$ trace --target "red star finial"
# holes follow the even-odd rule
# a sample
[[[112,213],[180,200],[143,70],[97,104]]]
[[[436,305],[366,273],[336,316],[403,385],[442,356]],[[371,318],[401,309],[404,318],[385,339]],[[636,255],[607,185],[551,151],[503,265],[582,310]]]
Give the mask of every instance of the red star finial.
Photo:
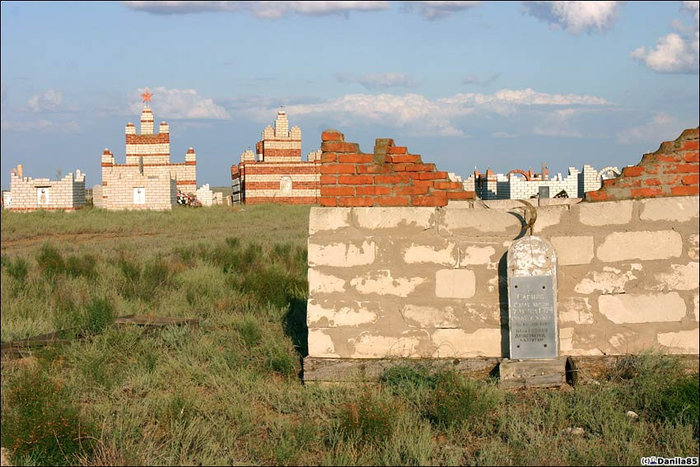
[[[145,91],[141,96],[143,100],[143,102],[150,102],[153,95],[153,94],[148,91],[148,89],[145,90]]]

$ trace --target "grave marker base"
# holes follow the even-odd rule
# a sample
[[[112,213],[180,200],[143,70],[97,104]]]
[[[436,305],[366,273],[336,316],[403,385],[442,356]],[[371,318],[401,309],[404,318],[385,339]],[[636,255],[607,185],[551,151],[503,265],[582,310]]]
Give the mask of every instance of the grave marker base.
[[[503,359],[499,365],[500,387],[508,389],[540,387],[559,387],[566,383],[566,370],[567,356],[548,359],[533,359],[517,360]]]

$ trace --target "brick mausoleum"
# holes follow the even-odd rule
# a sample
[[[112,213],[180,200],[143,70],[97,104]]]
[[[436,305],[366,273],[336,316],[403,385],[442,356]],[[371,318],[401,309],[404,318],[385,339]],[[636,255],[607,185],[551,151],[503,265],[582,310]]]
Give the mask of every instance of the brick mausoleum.
[[[130,209],[170,210],[177,202],[177,191],[194,194],[196,190],[196,155],[192,147],[188,149],[184,163],[170,163],[170,140],[169,125],[165,122],[160,122],[158,134],[154,132],[154,117],[149,105],[151,94],[147,91],[142,95],[145,104],[141,114],[141,128],[138,134],[134,123],[127,123],[125,131],[126,147],[126,164],[115,164],[115,157],[109,149],[105,149],[102,156],[102,185],[94,187],[93,198],[95,206],[113,210]]]
[[[307,162],[302,160],[301,151],[301,130],[296,125],[290,129],[286,113],[280,109],[273,127],[268,125],[262,133],[262,138],[256,145],[256,154],[251,149],[241,153],[241,163],[231,166],[233,201],[254,204],[273,202],[283,204],[317,204],[319,196],[320,166],[320,151],[309,153]]]
[[[71,173],[58,180],[50,180],[46,178],[33,178],[23,176],[23,169],[21,164],[11,171],[11,179],[9,199],[4,200],[4,207],[13,211],[59,210],[70,211],[83,207],[85,203],[85,175],[80,170],[76,170],[75,174]]]

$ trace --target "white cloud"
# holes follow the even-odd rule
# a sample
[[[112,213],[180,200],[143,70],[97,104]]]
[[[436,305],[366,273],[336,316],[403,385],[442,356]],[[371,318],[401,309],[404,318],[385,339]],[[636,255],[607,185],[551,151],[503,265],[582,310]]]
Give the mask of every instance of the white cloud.
[[[231,117],[224,108],[214,103],[213,99],[200,96],[196,90],[190,89],[168,89],[164,87],[157,87],[150,90],[153,95],[151,106],[158,117],[172,119],[228,119]],[[142,101],[139,97],[138,100],[129,106],[132,113],[140,113],[143,107]],[[144,92],[146,88],[142,88],[133,94],[136,101],[136,94],[140,95]]]
[[[618,132],[616,136],[617,143],[625,145],[637,143],[641,141],[644,142],[657,143],[660,141],[666,141],[675,139],[680,133],[681,126],[677,119],[663,112],[658,112],[647,123]]]
[[[523,2],[527,13],[550,24],[554,28],[560,27],[570,33],[577,34],[584,31],[589,32],[596,30],[600,32],[610,28],[617,16],[619,8],[621,2],[613,1],[559,1],[545,2],[539,1],[537,2]]]
[[[340,74],[336,77],[339,82],[354,82],[362,85],[366,88],[370,90],[384,89],[390,87],[411,87],[416,85],[417,83],[404,73],[389,72],[387,73],[367,74],[358,76],[346,74]]]
[[[43,119],[30,121],[7,121],[5,120],[1,122],[1,127],[3,131],[27,132],[58,133],[76,133],[80,131],[80,127],[78,123],[73,121],[59,123]]]
[[[584,136],[579,129],[570,119],[578,114],[577,109],[567,108],[545,114],[541,118],[537,120],[533,128],[535,134],[544,136],[561,137],[570,137],[579,138]]]
[[[482,2],[478,1],[414,1],[412,2],[405,2],[402,9],[409,12],[416,8],[423,17],[430,20],[442,18],[453,14],[462,11],[476,7]]]
[[[683,2],[681,11],[693,17],[695,24],[689,27],[677,20],[673,22],[672,26],[677,32],[668,34],[658,39],[656,46],[652,49],[647,50],[644,46],[639,47],[631,52],[630,56],[644,64],[654,71],[664,73],[698,73],[700,48],[699,49],[700,34],[698,28],[699,21],[698,8],[698,2]]]
[[[294,13],[303,15],[316,16],[322,16],[334,14],[346,14],[352,11],[370,11],[385,10],[391,7],[388,1],[291,1],[287,2],[269,1],[257,1],[253,2],[237,1],[180,1],[126,1],[122,3],[129,8],[154,14],[181,14],[211,12],[237,12],[248,13],[262,19],[277,19]]]
[[[50,112],[55,111],[60,107],[62,100],[62,92],[51,89],[43,93],[33,96],[27,103],[30,109],[34,112]]]
[[[402,95],[386,94],[373,95],[369,94],[351,94],[335,99],[318,102],[289,105],[286,108],[288,115],[319,115],[338,124],[345,126],[356,125],[360,122],[393,126],[411,129],[415,134],[451,136],[466,136],[464,132],[458,128],[458,119],[470,115],[488,116],[493,114],[506,115],[531,112],[539,110],[554,114],[561,120],[571,116],[569,107],[609,105],[608,101],[600,97],[571,94],[550,94],[535,91],[531,89],[519,90],[504,89],[492,94],[458,94],[444,98],[430,99],[422,95],[410,93]],[[248,111],[254,118],[261,121],[266,121],[275,109],[270,106],[262,105]]]

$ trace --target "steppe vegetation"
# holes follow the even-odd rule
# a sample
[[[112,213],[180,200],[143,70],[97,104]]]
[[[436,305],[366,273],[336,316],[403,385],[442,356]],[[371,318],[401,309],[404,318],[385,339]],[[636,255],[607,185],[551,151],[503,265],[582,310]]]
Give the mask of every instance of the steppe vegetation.
[[[686,374],[677,359],[651,354],[627,358],[597,382],[558,390],[502,391],[492,381],[477,381],[448,371],[436,374],[401,366],[386,372],[377,385],[304,385],[300,379],[302,357],[306,354],[306,246],[308,207],[252,206],[232,212],[225,208],[179,208],[170,213],[82,211],[71,213],[2,213],[2,342],[62,330],[71,343],[45,347],[27,358],[2,360],[2,443],[17,464],[147,465],[318,464],[460,465],[469,464],[639,464],[641,456],[698,456],[698,374]],[[200,327],[172,327],[146,332],[139,328],[110,326],[115,317],[131,314],[199,318]],[[627,416],[629,409],[640,415],[637,419]]]

